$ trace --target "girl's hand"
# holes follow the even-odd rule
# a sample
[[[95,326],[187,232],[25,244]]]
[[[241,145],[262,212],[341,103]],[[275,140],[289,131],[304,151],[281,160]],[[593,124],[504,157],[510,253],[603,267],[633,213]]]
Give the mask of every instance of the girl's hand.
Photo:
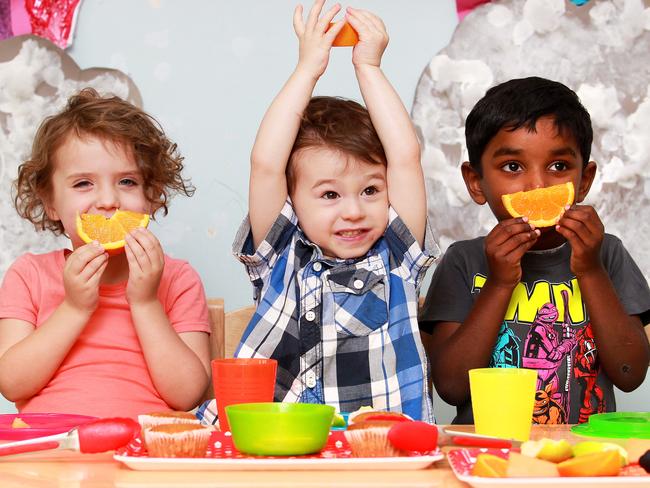
[[[100,244],[95,241],[78,248],[67,257],[63,270],[63,280],[65,292],[65,302],[71,307],[85,313],[91,314],[97,307],[99,300],[99,287],[100,279],[108,263],[108,255]]]
[[[366,65],[380,67],[381,58],[387,46],[389,39],[385,26],[380,18],[368,11],[348,7],[346,11],[346,19],[357,32],[359,37],[359,41],[353,49],[352,61],[355,67]]]
[[[521,260],[524,254],[533,246],[540,234],[539,230],[533,228],[524,217],[523,218],[509,219],[499,222],[488,235],[485,240],[485,250],[487,258],[489,271],[488,281],[494,285],[498,286],[514,288],[521,279],[522,272],[521,267]]]
[[[147,228],[137,228],[125,237],[125,251],[129,267],[129,275],[126,292],[127,299],[130,305],[150,303],[157,300],[158,289],[164,267],[164,257],[161,245],[158,240]]]
[[[303,7],[299,3],[294,12],[293,21],[294,29],[299,40],[299,60],[296,70],[303,70],[311,76],[318,78],[323,74],[328,64],[330,51],[334,39],[344,25],[344,21],[336,22],[331,29],[327,30],[331,21],[341,8],[338,3],[333,6],[320,18],[321,13],[325,0],[316,0],[309,12],[306,23],[303,19]]]
[[[572,249],[570,264],[572,272],[578,277],[597,271],[603,268],[600,253],[601,247],[604,236],[604,226],[593,206],[578,205],[567,209],[556,226],[556,231],[566,238]]]

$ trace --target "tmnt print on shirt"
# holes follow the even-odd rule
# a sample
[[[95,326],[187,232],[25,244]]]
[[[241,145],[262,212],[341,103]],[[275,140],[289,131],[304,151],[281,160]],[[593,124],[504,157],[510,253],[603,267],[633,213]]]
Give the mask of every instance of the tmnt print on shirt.
[[[492,354],[489,366],[500,368],[520,367],[534,369],[538,372],[533,422],[547,424],[568,423],[572,400],[579,409],[579,418],[573,421],[584,422],[593,413],[606,411],[603,391],[597,382],[599,367],[596,347],[590,325],[587,320],[577,281],[573,280],[570,284],[538,281],[530,291],[521,282],[513,294],[506,316],[500,327]],[[484,277],[476,274],[474,283],[480,286],[484,283]],[[540,297],[549,299],[540,301]]]

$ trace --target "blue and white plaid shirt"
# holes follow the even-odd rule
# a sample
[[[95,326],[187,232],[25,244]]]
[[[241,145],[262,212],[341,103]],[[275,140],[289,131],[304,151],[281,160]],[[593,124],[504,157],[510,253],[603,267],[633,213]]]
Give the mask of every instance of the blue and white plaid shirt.
[[[366,405],[379,409],[404,412],[415,419],[434,421],[428,379],[428,365],[417,322],[419,285],[427,269],[441,253],[428,227],[423,250],[393,209],[389,209],[389,223],[384,234],[362,258],[339,260],[324,258],[319,247],[309,241],[300,228],[289,198],[263,242],[254,251],[248,217],[242,224],[233,245],[234,254],[245,264],[255,290],[256,312],[243,334],[236,356],[275,358],[278,362],[275,401],[321,403],[333,405],[338,411],[349,412]]]

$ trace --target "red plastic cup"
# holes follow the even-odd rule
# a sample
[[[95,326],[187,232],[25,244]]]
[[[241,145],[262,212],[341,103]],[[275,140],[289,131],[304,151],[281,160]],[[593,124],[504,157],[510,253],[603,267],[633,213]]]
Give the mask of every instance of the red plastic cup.
[[[211,361],[213,383],[218,412],[219,422],[222,431],[230,430],[226,414],[225,407],[229,405],[244,403],[273,402],[276,377],[277,361],[273,359],[251,358],[228,358],[226,359],[216,359]]]

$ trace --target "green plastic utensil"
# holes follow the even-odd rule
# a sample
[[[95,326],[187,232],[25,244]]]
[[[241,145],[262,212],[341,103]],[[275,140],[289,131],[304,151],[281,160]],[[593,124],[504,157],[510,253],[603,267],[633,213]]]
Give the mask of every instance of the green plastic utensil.
[[[268,455],[277,456],[302,455],[318,452],[323,448],[327,441],[335,410],[332,406],[317,404],[295,403],[269,403],[232,404],[226,407],[226,411],[235,447],[241,452],[254,455]]]
[[[650,439],[650,412],[613,412],[609,413],[591,415],[587,423],[576,425],[571,428],[572,432],[577,435],[588,437],[613,438],[624,439],[631,438]]]

